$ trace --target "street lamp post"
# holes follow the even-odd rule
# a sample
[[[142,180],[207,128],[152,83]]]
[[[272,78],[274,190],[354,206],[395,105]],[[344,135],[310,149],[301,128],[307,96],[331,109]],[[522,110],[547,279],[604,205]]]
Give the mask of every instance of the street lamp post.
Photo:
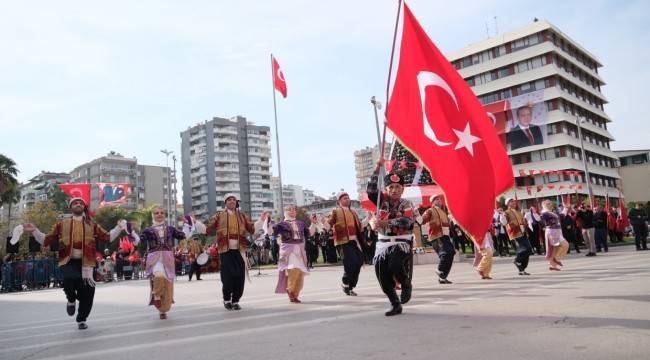
[[[167,149],[161,150],[160,151],[166,155],[166,165],[168,172],[168,191],[167,208],[167,212],[168,224],[170,225],[172,224],[171,215],[171,174],[169,166],[169,155],[173,153],[173,151],[169,151]]]
[[[174,155],[172,156],[173,164],[173,196],[172,209],[173,217],[175,224],[178,220],[177,219],[177,192],[176,185],[177,181],[176,162],[176,156]]]
[[[580,145],[582,158],[585,174],[585,179],[588,187],[589,199],[592,209],[595,208],[595,204],[592,203],[594,200],[589,171],[588,169],[587,160],[585,152],[584,143],[582,135],[581,127],[580,123],[585,121],[584,118],[578,115],[576,118],[576,123],[578,131],[578,136],[580,140]]]

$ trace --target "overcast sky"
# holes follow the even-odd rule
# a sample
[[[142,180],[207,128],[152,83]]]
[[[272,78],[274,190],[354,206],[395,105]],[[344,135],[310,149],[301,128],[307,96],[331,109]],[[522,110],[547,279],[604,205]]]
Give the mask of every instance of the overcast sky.
[[[270,125],[272,132],[273,174],[278,175],[273,108],[270,53],[274,53],[282,68],[288,85],[288,98],[277,97],[283,183],[301,185],[324,197],[342,188],[355,191],[354,151],[377,143],[371,95],[385,104],[388,69],[397,7],[396,0],[314,1],[296,0],[180,1],[0,1],[0,152],[14,159],[20,171],[19,180],[24,182],[44,171],[65,172],[114,150],[145,165],[166,165],[161,149],[173,150],[180,159],[180,132],[203,120],[241,115],[258,125]],[[531,23],[535,17],[549,21],[593,54],[604,65],[599,72],[607,84],[602,91],[610,103],[604,107],[612,122],[608,127],[616,141],[611,144],[614,150],[650,148],[645,89],[650,82],[649,52],[650,8],[648,1],[470,1],[409,0],[408,5],[443,54],[485,39]]]

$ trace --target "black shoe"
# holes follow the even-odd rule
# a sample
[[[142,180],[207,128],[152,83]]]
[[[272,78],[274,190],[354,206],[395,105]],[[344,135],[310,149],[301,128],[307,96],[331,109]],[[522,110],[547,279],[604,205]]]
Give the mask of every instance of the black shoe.
[[[79,324],[78,322],[78,329],[80,330],[84,330],[88,328],[88,327],[84,322],[80,322]]]
[[[230,302],[224,302],[224,305],[225,309],[229,310],[233,310],[233,308],[234,308],[232,303]]]
[[[580,253],[582,252],[578,250],[575,252]]]
[[[589,257],[594,256],[596,256],[596,253],[592,252],[588,252],[585,256]]]
[[[76,302],[71,305],[68,303],[66,303],[66,309],[67,313],[69,316],[73,316],[75,314],[76,308]]]
[[[349,296],[357,296],[357,293],[352,290],[350,290]]]
[[[351,294],[351,290],[350,290],[349,286],[347,286],[343,284],[341,284],[342,289],[346,295],[350,296]]]
[[[233,303],[232,305],[232,309],[235,310],[241,310],[241,306],[237,303]]]
[[[439,278],[438,280],[439,284],[452,284],[452,282],[445,278]]]
[[[530,274],[524,271],[520,271],[519,273],[520,277],[522,275],[530,275]]]
[[[645,247],[645,248],[642,249],[644,250],[650,250],[650,248]]]
[[[399,314],[403,313],[402,312],[402,308],[401,304],[397,303],[397,304],[392,305],[390,310],[385,313],[386,316],[391,316]]]
[[[201,278],[197,278],[197,281],[201,281],[202,279]]]
[[[409,302],[411,298],[412,292],[412,285],[407,286],[403,285],[402,286],[402,290],[400,296],[400,300],[402,304],[405,304]]]
[[[189,278],[190,283],[192,280],[192,278]]]

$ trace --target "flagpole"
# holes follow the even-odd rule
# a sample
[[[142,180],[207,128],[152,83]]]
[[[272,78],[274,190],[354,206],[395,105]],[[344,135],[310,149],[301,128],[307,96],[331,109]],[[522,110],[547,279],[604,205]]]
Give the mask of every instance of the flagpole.
[[[386,118],[389,102],[388,103],[389,97],[390,81],[392,74],[392,70],[394,58],[398,28],[402,5],[402,0],[398,0],[398,9],[397,14],[394,31],[389,67],[386,90],[386,105],[384,115],[384,122],[382,139],[381,143],[380,154],[383,159],[384,155],[384,146],[385,142],[387,125]]]
[[[379,142],[379,150],[380,158],[384,158],[384,152],[387,126],[386,117],[388,106],[389,90],[395,51],[397,33],[402,4],[402,0],[398,0],[398,8],[395,25],[389,68],[386,90],[386,105],[384,114],[383,133],[380,141]],[[376,213],[377,217],[379,215],[379,211],[381,195],[381,190],[383,187],[381,175],[378,180],[378,187]],[[376,110],[377,106],[373,96],[371,101],[375,107],[375,115],[377,116]],[[378,135],[379,137],[379,131],[378,120],[376,117]],[[382,169],[380,169],[380,174],[382,173]]]
[[[271,54],[272,83],[273,102],[274,108],[275,129],[276,135],[276,146],[278,161],[279,186],[280,190],[279,192],[280,208],[279,213],[282,214],[284,210],[283,197],[283,189],[281,173],[281,169],[280,148],[278,127],[277,116],[277,112],[275,90],[275,76],[273,64],[273,54]]]

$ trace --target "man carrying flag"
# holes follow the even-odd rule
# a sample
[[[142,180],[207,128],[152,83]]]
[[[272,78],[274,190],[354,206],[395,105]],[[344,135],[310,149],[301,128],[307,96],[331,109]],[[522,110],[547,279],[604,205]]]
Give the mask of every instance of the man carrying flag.
[[[371,215],[370,224],[373,229],[378,231],[378,240],[373,261],[377,278],[383,291],[391,303],[391,309],[385,313],[386,317],[403,313],[401,304],[405,304],[411,299],[412,286],[407,269],[414,238],[413,233],[414,220],[413,215],[413,204],[408,200],[402,198],[404,179],[397,173],[388,173],[385,178],[386,192],[379,194],[378,183],[379,173],[384,164],[385,160],[381,157],[377,163],[376,167],[367,184],[367,192],[369,199],[379,208],[379,219]],[[399,298],[396,292],[396,281],[401,285],[402,291]]]

